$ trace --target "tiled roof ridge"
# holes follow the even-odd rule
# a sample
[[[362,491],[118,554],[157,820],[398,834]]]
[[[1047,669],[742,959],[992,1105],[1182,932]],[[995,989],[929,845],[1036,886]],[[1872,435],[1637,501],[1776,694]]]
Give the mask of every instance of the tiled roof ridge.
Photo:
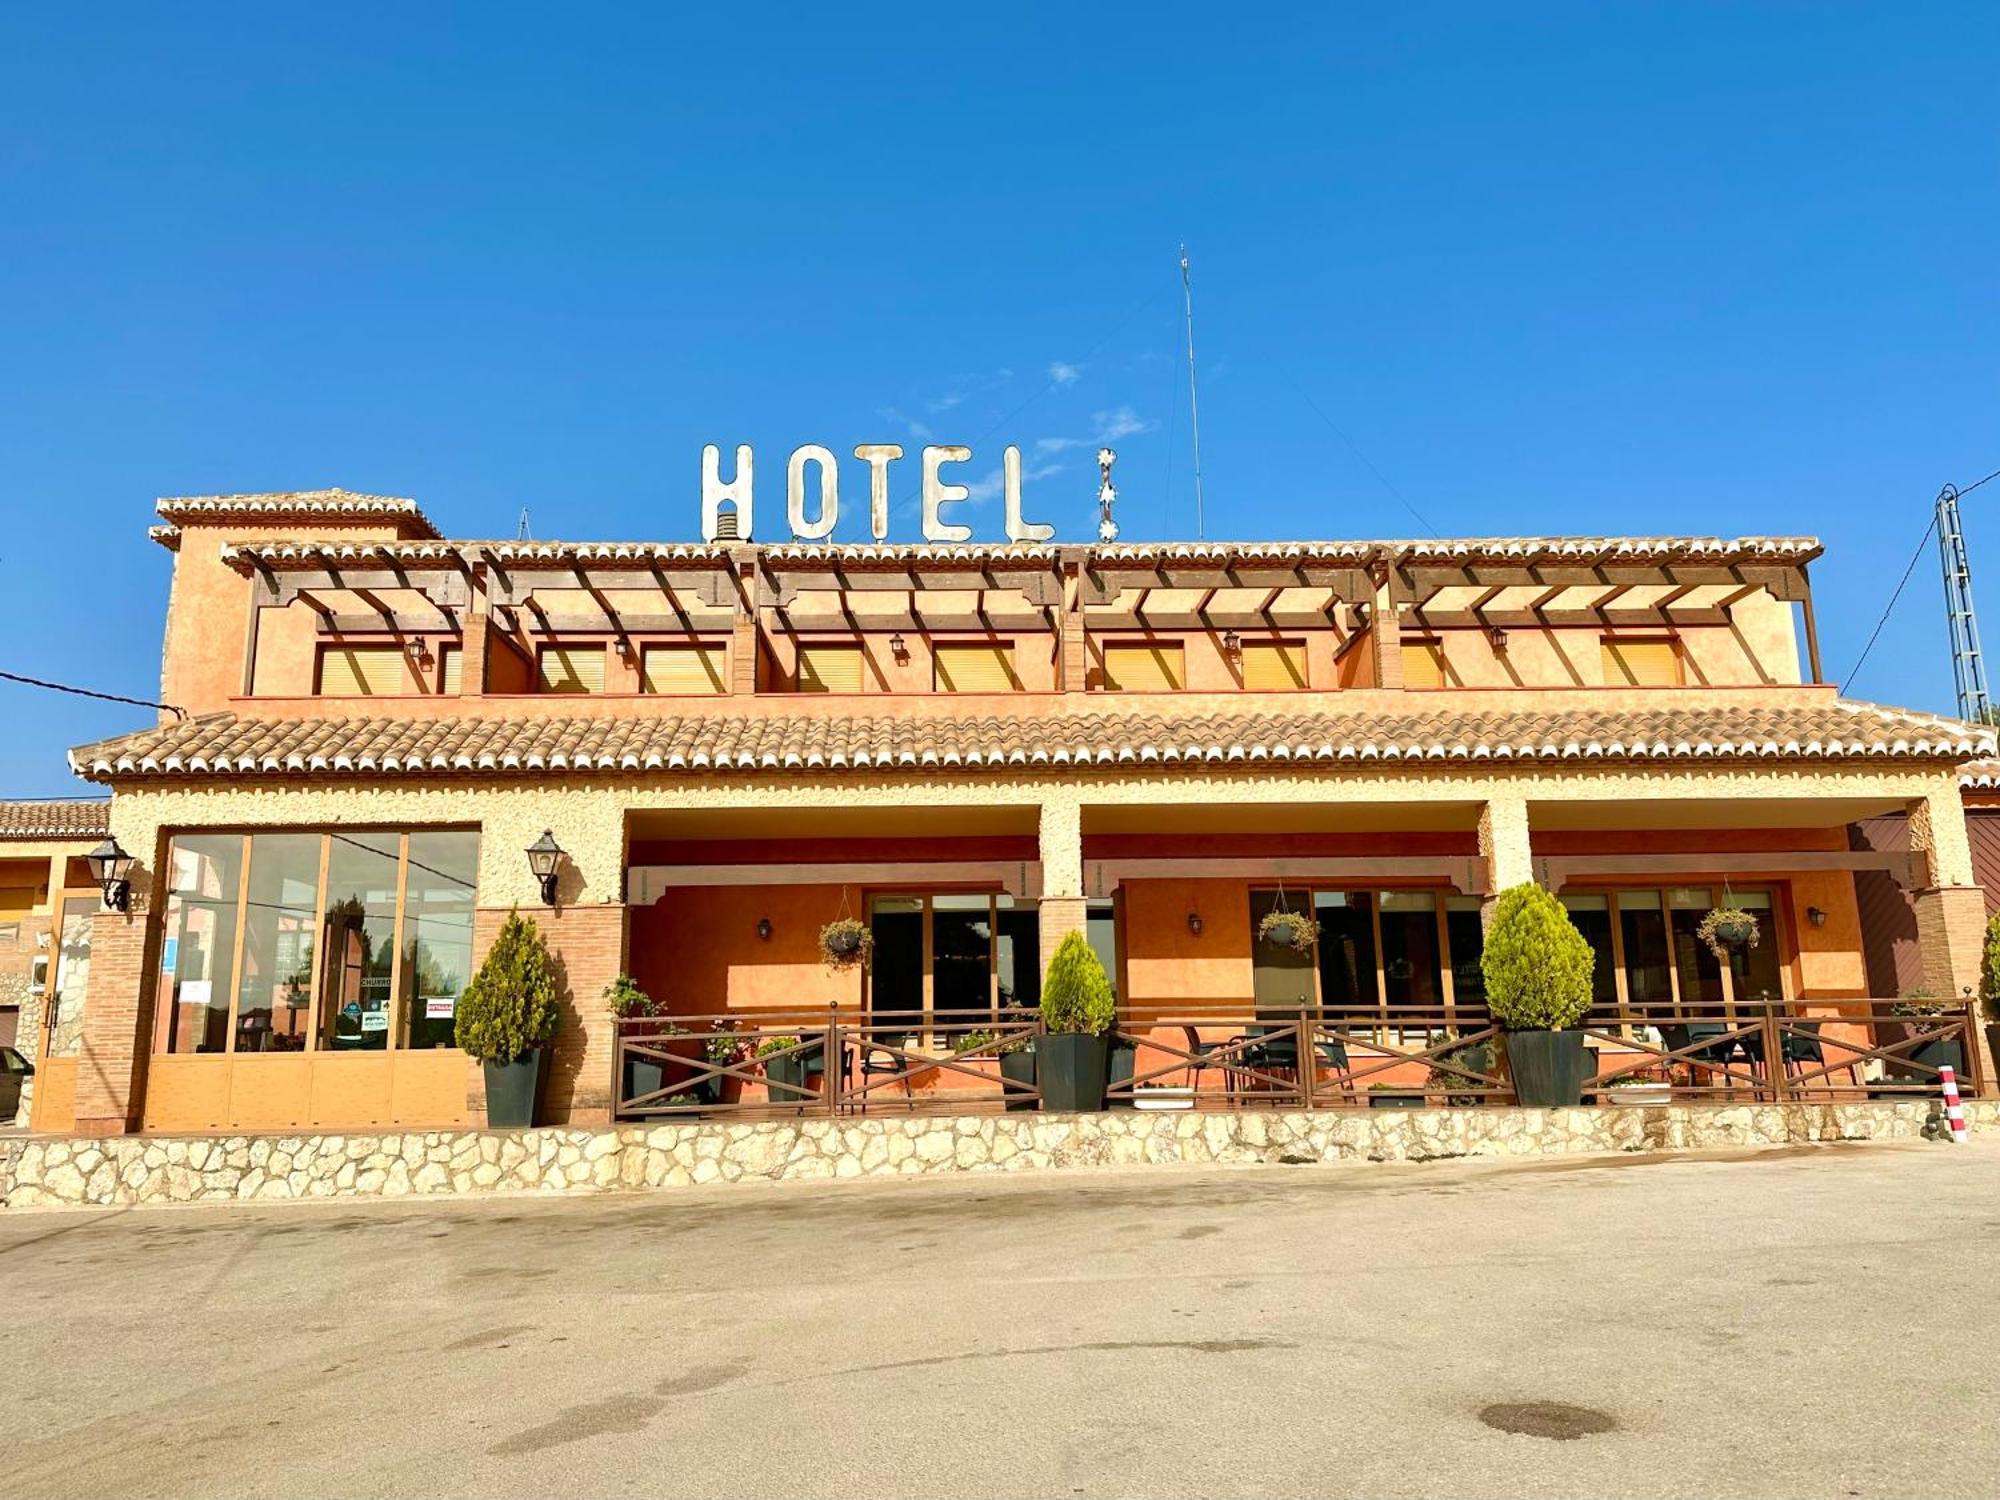
[[[161,497],[155,501],[155,511],[165,522],[178,524],[198,520],[207,524],[226,518],[248,517],[266,520],[292,518],[315,519],[339,518],[357,520],[388,518],[415,523],[432,539],[442,534],[412,498],[361,493],[336,487],[305,490]]]
[[[105,834],[109,829],[109,795],[101,794],[93,796],[42,798],[0,798],[0,840],[83,838]]]
[[[706,714],[641,717],[250,720],[224,714],[148,730],[72,750],[72,769],[91,781],[151,776],[612,773],[792,770],[808,771],[1246,764],[1511,763],[1896,760],[1958,763],[2000,753],[1993,731],[1914,711],[1830,702],[1804,707],[1521,710],[1433,707],[1414,712],[1320,711],[1163,715],[1145,710],[940,719],[888,712],[843,717]]]

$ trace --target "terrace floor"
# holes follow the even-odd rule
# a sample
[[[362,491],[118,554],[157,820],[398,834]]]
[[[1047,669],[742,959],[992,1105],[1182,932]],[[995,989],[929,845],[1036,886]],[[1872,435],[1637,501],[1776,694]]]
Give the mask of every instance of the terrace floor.
[[[2000,1334],[1991,1267],[2000,1138],[1959,1147],[1930,1143],[1698,1156],[756,1186],[698,1197],[208,1207],[0,1218],[16,1382],[0,1496],[54,1492],[149,1495],[1468,1495],[1985,1495],[2000,1464],[1993,1378],[1982,1354]],[[1558,1402],[1585,1415],[1527,1411],[1528,1427],[1605,1426],[1573,1441],[1503,1432],[1506,1407]]]

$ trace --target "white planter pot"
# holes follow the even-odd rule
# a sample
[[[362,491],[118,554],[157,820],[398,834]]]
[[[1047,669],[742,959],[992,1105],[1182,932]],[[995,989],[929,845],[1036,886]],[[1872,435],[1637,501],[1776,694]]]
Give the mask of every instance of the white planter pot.
[[[1655,1107],[1671,1104],[1671,1086],[1662,1082],[1631,1085],[1614,1086],[1604,1091],[1603,1097],[1606,1103],[1626,1107]]]

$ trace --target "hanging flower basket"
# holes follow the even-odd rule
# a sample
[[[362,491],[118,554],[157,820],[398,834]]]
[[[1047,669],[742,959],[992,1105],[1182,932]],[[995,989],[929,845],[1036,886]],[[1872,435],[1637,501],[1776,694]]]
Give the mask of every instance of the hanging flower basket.
[[[1704,917],[1697,930],[1698,937],[1710,947],[1720,961],[1727,962],[1734,953],[1757,945],[1760,940],[1759,926],[1755,916],[1743,910],[1729,907],[1711,909]]]
[[[819,934],[819,946],[822,958],[828,968],[837,970],[852,968],[863,962],[872,949],[872,935],[866,926],[857,919],[844,917],[823,925]]]
[[[1316,935],[1316,924],[1312,919],[1302,914],[1281,909],[1268,912],[1258,923],[1258,939],[1276,946],[1301,951],[1311,949]]]

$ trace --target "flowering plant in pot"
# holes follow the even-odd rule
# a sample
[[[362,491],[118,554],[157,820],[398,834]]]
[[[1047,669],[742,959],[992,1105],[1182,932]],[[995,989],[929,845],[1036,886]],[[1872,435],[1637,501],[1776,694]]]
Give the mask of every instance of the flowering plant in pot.
[[[1754,914],[1726,903],[1707,912],[1697,928],[1697,935],[1723,964],[1730,962],[1734,954],[1758,945],[1760,938],[1759,924]]]
[[[538,925],[512,910],[480,968],[458,1001],[455,1017],[455,1040],[460,1048],[483,1064],[486,1088],[486,1113],[489,1127],[523,1127],[532,1125],[547,1057],[547,1043],[556,1032],[559,1016],[554,964]]]
[[[608,1010],[617,1022],[649,1020],[656,1024],[641,1029],[643,1033],[637,1040],[638,1044],[658,1052],[658,1038],[685,1035],[684,1028],[667,1019],[664,1005],[651,997],[628,975],[620,974],[606,987],[602,994]],[[625,1053],[621,1057],[621,1104],[662,1093],[667,1085],[668,1064],[659,1057]]]
[[[823,925],[817,937],[823,963],[830,969],[838,970],[852,968],[862,963],[873,949],[873,935],[865,924],[853,917],[842,917]]]
[[[823,1042],[803,1046],[801,1036],[787,1034],[766,1037],[756,1046],[755,1055],[763,1064],[767,1080],[774,1086],[769,1089],[772,1103],[801,1101],[809,1074],[825,1072],[825,1051]]]
[[[1107,1033],[1115,1020],[1115,1000],[1104,968],[1082,932],[1073,930],[1064,937],[1052,959],[1042,988],[1040,1006],[1047,1033],[1034,1044],[1035,1074],[1045,1109],[1069,1112],[1097,1111],[1103,1107],[1108,1062]]]
[[[1281,907],[1265,914],[1258,923],[1258,936],[1260,941],[1299,951],[1311,949],[1316,936],[1316,924],[1314,919],[1302,913],[1296,913]]]
[[[1530,1107],[1577,1105],[1589,1070],[1584,1031],[1577,1028],[1589,1010],[1595,955],[1559,901],[1546,890],[1529,881],[1501,892],[1484,946],[1482,964],[1489,1009],[1506,1035],[1506,1050],[1518,1104]]]

